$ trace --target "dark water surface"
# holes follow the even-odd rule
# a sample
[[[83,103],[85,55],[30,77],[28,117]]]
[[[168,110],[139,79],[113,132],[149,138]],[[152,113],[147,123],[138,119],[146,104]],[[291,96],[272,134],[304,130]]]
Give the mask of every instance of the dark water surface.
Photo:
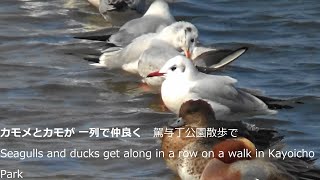
[[[90,138],[85,135],[77,135],[71,139],[63,138],[39,139],[35,138],[1,138],[0,147],[12,150],[31,150],[35,148],[42,150],[82,149],[107,150],[154,150],[159,148],[159,142],[153,135],[153,127],[163,127],[174,115],[161,109],[159,95],[142,92],[138,86],[139,79],[121,71],[108,71],[91,67],[82,58],[86,52],[95,53],[95,49],[102,48],[102,44],[71,38],[74,34],[109,26],[97,12],[83,0],[52,0],[48,1],[22,0],[1,0],[0,5],[0,127],[37,128],[74,127],[78,130],[86,130],[94,127],[105,128],[120,127],[140,128],[141,138]],[[316,1],[254,1],[222,0],[218,1],[204,0],[186,0],[171,6],[175,15],[185,18],[195,24],[200,30],[200,41],[208,45],[233,47],[248,46],[250,50],[238,60],[220,73],[229,75],[239,80],[239,86],[261,90],[268,96],[284,98],[298,98],[306,104],[298,104],[294,109],[280,111],[277,115],[249,120],[263,126],[276,128],[285,136],[286,149],[303,149],[316,151],[316,157],[320,157],[320,52],[320,3]],[[56,158],[52,159],[34,158],[23,160],[1,158],[0,169],[20,169],[25,172],[25,178],[34,179],[107,179],[111,178],[126,179],[130,178],[145,179],[160,178],[171,179],[175,177],[160,159],[152,158],[151,160],[139,159],[88,159]]]

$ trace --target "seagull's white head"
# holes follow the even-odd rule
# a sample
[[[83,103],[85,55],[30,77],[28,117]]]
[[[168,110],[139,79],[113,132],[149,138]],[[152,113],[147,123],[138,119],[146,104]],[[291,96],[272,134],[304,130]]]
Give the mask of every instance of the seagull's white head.
[[[147,77],[164,76],[166,76],[166,78],[176,76],[174,77],[181,76],[187,76],[185,77],[191,76],[197,71],[196,67],[193,64],[191,60],[183,56],[179,55],[167,61],[163,67],[160,70],[149,74]]]
[[[187,22],[179,21],[181,22],[176,22],[165,28],[160,32],[159,37],[161,39],[173,45],[176,49],[180,51],[181,50],[185,52],[186,57],[190,58],[192,54],[191,54],[196,44],[198,37],[198,31],[196,27],[192,24],[188,22]]]

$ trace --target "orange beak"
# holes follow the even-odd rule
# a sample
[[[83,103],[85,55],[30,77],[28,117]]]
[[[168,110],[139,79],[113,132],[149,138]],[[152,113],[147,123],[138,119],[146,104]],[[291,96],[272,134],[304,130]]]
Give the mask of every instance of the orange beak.
[[[190,59],[191,57],[191,52],[188,50],[183,51],[185,52],[185,56]]]

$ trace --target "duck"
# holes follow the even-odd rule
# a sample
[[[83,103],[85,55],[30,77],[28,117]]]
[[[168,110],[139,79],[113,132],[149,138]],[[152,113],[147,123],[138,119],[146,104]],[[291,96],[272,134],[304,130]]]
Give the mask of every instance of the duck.
[[[264,180],[288,180],[307,179],[311,180],[320,178],[320,170],[318,167],[314,166],[313,161],[308,158],[290,158],[284,159],[265,156],[261,157],[256,155],[256,148],[253,142],[245,138],[237,138],[235,139],[227,139],[214,145],[212,151],[216,154],[223,152],[223,154],[227,154],[230,152],[237,152],[245,150],[252,152],[252,156],[248,157],[242,157],[218,156],[212,157],[210,161],[206,165],[201,175],[200,180],[257,180],[255,179]]]
[[[279,142],[283,138],[275,130],[259,128],[253,125],[245,123],[241,121],[224,121],[215,119],[215,114],[211,106],[206,101],[200,100],[190,100],[182,104],[179,115],[179,118],[169,123],[169,128],[171,133],[164,134],[161,140],[161,147],[164,154],[164,159],[168,167],[182,179],[200,179],[202,173],[207,163],[212,159],[212,155],[203,156],[202,152],[208,152],[212,151],[212,147],[226,139],[235,137],[238,138],[248,138],[257,143],[257,150],[263,150]],[[206,136],[197,137],[191,136],[192,133],[196,133],[198,129],[203,129],[207,130],[209,128],[214,128],[217,130],[222,128],[229,129],[237,129],[238,131],[234,134],[229,133],[222,137]],[[193,157],[183,157],[183,152],[193,152],[197,155]]]

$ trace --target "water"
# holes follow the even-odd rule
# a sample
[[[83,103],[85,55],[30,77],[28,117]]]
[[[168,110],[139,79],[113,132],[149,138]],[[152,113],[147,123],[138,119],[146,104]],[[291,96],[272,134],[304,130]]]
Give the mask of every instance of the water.
[[[102,44],[71,38],[74,34],[109,26],[86,1],[73,1],[53,0],[49,1],[21,0],[1,0],[0,13],[0,61],[0,127],[38,128],[75,127],[78,131],[94,127],[105,128],[120,127],[141,128],[139,132],[142,138],[90,138],[85,135],[78,135],[70,139],[52,138],[48,139],[26,138],[1,138],[1,147],[13,150],[29,150],[36,148],[43,150],[81,149],[108,150],[126,150],[131,148],[135,150],[150,150],[154,151],[160,147],[157,139],[153,137],[153,127],[163,127],[174,115],[161,109],[159,94],[145,93],[138,87],[139,78],[118,70],[108,71],[91,67],[82,58],[86,52],[97,53],[96,49],[103,48]],[[275,127],[285,136],[286,149],[300,149],[313,150],[319,158],[320,116],[320,61],[319,47],[320,43],[320,4],[316,1],[301,1],[245,2],[232,0],[210,1],[185,0],[172,6],[174,14],[195,24],[200,29],[200,41],[205,44],[226,47],[249,46],[249,51],[233,64],[218,73],[238,78],[238,86],[262,90],[268,96],[284,98],[297,98],[305,103],[297,105],[294,109],[280,111],[277,115],[249,120],[265,127]],[[60,159],[35,158],[24,160],[1,159],[0,168],[14,170],[18,168],[25,172],[25,178],[34,179],[108,179],[113,178],[124,179],[131,178],[144,179],[160,178],[171,179],[175,177],[161,159],[152,158],[151,160],[139,159],[76,159],[68,158]]]

